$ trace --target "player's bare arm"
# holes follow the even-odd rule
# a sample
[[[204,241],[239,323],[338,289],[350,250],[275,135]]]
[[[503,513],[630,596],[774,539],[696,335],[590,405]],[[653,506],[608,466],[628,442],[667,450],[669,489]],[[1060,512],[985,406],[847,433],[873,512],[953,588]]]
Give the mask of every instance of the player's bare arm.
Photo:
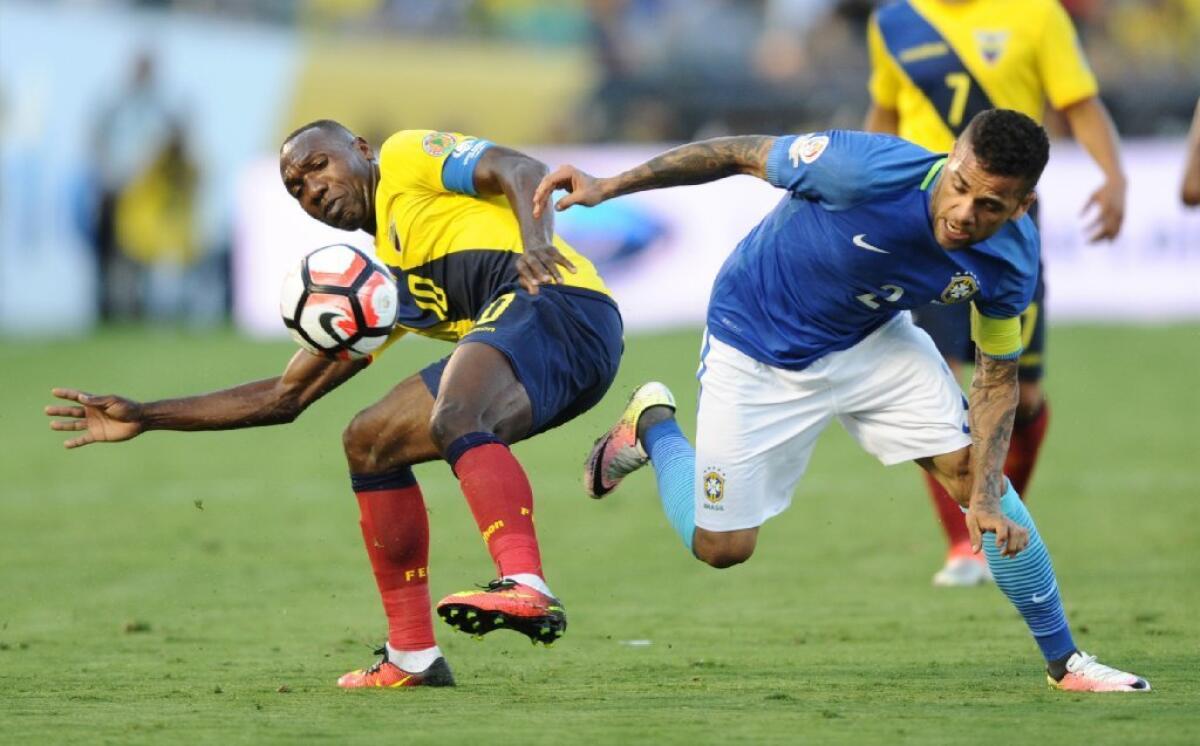
[[[1184,205],[1191,207],[1200,206],[1200,102],[1198,100],[1188,137],[1184,175],[1181,190],[1181,198]]]
[[[971,455],[972,487],[966,519],[973,549],[979,551],[982,547],[982,533],[990,530],[996,532],[996,545],[1003,548],[1002,555],[1013,557],[1028,544],[1028,532],[1005,517],[999,502],[1006,489],[1003,467],[1011,436],[1019,393],[1017,360],[997,359],[976,351],[976,366],[970,389],[970,426],[973,445]]]
[[[1093,96],[1066,107],[1063,111],[1073,135],[1089,154],[1103,172],[1105,181],[1089,198],[1083,208],[1084,213],[1095,206],[1097,213],[1088,230],[1090,241],[1112,240],[1118,235],[1124,218],[1127,183],[1119,158],[1119,136],[1106,108],[1098,97]]]
[[[233,429],[289,423],[295,419],[310,405],[367,366],[367,360],[339,361],[319,357],[305,351],[297,351],[280,376],[197,396],[144,403],[114,395],[95,395],[69,388],[52,388],[53,395],[75,404],[47,406],[44,413],[56,419],[50,421],[51,430],[81,433],[63,443],[66,448],[74,448],[98,442],[116,442],[128,440],[148,430],[168,430],[185,431]]]
[[[863,126],[864,131],[894,135],[898,134],[899,115],[897,110],[882,107],[877,104],[872,103],[868,110]]]
[[[556,203],[555,209],[560,211],[574,205],[594,206],[606,200],[639,191],[705,183],[742,173],[765,179],[767,160],[776,138],[772,136],[737,136],[710,139],[678,147],[661,154],[638,166],[612,177],[596,178],[570,165],[562,166],[541,180],[534,197],[534,215],[542,214],[551,194],[558,188],[570,192]]]
[[[519,224],[524,251],[515,261],[522,285],[529,293],[536,293],[540,283],[562,283],[559,265],[575,273],[575,266],[553,244],[553,213],[536,212],[533,208],[533,193],[549,169],[539,161],[509,148],[493,146],[485,152],[475,169],[474,184],[479,194],[502,194],[506,197]]]

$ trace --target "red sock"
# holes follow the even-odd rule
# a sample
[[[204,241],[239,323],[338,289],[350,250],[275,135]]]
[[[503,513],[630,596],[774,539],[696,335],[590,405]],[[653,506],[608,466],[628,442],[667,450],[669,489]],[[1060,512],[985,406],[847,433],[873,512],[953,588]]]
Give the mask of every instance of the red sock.
[[[1026,489],[1031,478],[1046,431],[1049,418],[1049,402],[1043,402],[1042,407],[1034,417],[1025,421],[1015,423],[1008,453],[1005,462],[1004,471],[1018,494],[1024,499]]]
[[[924,478],[933,503],[946,536],[951,550],[969,543],[969,534],[965,522],[965,518],[959,505],[931,474],[923,471]]]
[[[388,643],[396,650],[422,650],[435,646],[428,581],[429,528],[427,515],[421,491],[410,468],[387,474],[352,477],[360,509],[360,525],[368,554],[381,596],[389,627]]]
[[[491,435],[474,433],[462,437],[448,448],[447,458],[459,479],[461,488],[501,577],[523,573],[530,573],[543,577],[540,556],[532,514],[533,500],[532,491],[524,470],[506,446]]]

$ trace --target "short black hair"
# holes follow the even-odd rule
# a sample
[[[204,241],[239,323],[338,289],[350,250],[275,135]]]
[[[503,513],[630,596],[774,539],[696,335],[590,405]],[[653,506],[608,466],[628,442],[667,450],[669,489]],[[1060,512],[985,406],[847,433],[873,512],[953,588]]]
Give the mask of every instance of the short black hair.
[[[339,122],[329,119],[320,119],[308,123],[294,130],[288,134],[281,145],[281,149],[301,135],[311,130],[321,130],[328,133],[333,133],[343,135],[347,140],[352,140],[356,137],[350,130]]]
[[[1046,130],[1029,117],[1017,111],[1006,109],[994,109],[979,113],[970,122],[963,133],[984,170],[992,174],[1022,178],[1030,190],[1036,185],[1048,160],[1049,142]]]

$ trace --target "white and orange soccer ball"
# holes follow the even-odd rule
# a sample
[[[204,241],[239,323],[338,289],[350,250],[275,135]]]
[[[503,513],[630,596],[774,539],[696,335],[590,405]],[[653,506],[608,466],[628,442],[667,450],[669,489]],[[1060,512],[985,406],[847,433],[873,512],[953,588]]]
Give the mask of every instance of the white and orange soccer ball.
[[[398,309],[397,286],[388,268],[370,254],[348,245],[336,244],[317,249],[309,254],[285,278],[281,295],[280,308],[284,324],[298,344],[312,353],[335,359],[347,360],[365,357],[383,345],[395,325]]]

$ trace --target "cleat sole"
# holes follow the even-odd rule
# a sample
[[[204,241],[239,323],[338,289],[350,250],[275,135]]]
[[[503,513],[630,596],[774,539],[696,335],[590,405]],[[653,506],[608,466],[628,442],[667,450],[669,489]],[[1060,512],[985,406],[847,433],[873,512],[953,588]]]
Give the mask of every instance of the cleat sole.
[[[566,614],[558,610],[548,615],[532,617],[521,617],[498,611],[486,611],[451,603],[441,605],[437,610],[439,616],[451,627],[480,639],[488,633],[497,629],[507,629],[526,635],[534,644],[541,643],[548,646],[564,634],[567,626]]]

